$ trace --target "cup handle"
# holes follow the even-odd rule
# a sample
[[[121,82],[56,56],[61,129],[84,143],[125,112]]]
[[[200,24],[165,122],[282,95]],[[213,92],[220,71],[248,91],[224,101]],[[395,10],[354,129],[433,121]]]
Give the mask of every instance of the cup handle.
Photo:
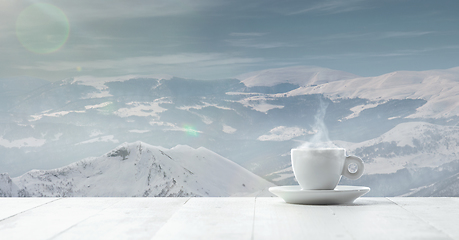
[[[362,159],[358,157],[354,156],[347,156],[345,160],[344,166],[342,171],[342,175],[348,178],[353,180],[357,179],[361,177],[364,171],[364,163]],[[357,167],[357,171],[353,173],[349,171],[349,165],[351,164],[356,164],[358,168]]]

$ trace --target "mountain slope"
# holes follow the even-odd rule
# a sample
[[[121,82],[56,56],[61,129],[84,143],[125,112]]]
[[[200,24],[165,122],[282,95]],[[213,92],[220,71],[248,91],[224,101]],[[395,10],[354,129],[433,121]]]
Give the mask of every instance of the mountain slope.
[[[428,102],[418,109],[416,113],[408,117],[413,118],[445,118],[455,116],[459,116],[459,103],[458,99],[459,93],[459,67],[443,70],[435,70],[415,72],[411,71],[404,71],[394,72],[374,77],[363,77],[325,83],[318,86],[304,86],[291,91],[287,95],[292,96],[311,94],[324,94],[333,99],[354,98],[358,98],[367,99],[374,103],[384,101],[391,99],[422,99]]]
[[[459,197],[459,172],[453,175],[446,178],[442,180],[429,185],[420,187],[407,194],[402,195],[404,196],[415,197],[441,197],[445,196],[452,197]]]
[[[362,157],[367,164],[366,172],[369,174],[384,173],[393,173],[400,169],[407,167],[435,167],[459,159],[459,127],[453,126],[444,126],[422,122],[411,122],[400,124],[386,133],[377,138],[359,143],[339,143],[346,147],[350,152],[358,156]]]
[[[58,169],[48,170],[34,170],[16,178],[10,178],[5,174],[0,175],[0,196],[41,197],[56,197],[60,196],[71,197],[89,196],[100,197],[172,197],[195,196],[244,196],[264,194],[268,194],[267,188],[274,185],[232,162],[204,148],[193,149],[187,146],[178,146],[171,149],[156,147],[140,142],[128,144],[123,144],[103,156],[96,158],[89,158]]]

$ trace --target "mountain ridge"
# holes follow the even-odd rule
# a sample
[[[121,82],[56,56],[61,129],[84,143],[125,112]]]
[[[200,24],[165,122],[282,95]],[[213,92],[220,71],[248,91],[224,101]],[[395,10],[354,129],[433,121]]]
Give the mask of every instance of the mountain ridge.
[[[267,188],[274,185],[259,177],[231,161],[203,147],[196,149],[183,145],[179,145],[171,149],[156,147],[139,141],[134,143],[123,143],[116,148],[100,157],[87,158],[60,168],[49,170],[33,170],[15,178],[10,178],[6,173],[0,174],[0,196],[10,197],[147,197],[226,196],[247,196],[268,195]]]

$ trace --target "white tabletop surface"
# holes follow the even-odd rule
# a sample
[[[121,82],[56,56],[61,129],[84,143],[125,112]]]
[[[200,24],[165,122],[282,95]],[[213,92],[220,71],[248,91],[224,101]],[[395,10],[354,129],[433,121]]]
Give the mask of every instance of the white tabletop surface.
[[[288,204],[279,198],[250,198],[245,198],[0,198],[0,239],[371,239],[459,239],[459,198],[375,198],[363,197],[348,205],[300,205]]]

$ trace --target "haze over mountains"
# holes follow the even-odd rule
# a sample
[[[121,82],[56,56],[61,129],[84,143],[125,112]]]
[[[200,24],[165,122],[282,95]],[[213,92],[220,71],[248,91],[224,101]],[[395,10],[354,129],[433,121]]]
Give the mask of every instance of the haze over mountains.
[[[349,181],[343,178],[341,184],[365,185],[373,189],[367,196],[392,196],[405,195],[428,196],[459,196],[457,175],[459,170],[458,146],[459,84],[459,68],[414,72],[395,72],[373,77],[359,77],[349,73],[324,68],[296,67],[266,70],[242,75],[236,79],[205,81],[176,78],[164,75],[147,77],[129,76],[106,78],[80,77],[52,83],[24,78],[0,80],[1,101],[0,172],[8,172],[12,179],[33,169],[51,169],[61,167],[91,156],[98,156],[113,149],[121,143],[141,141],[156,146],[171,148],[179,144],[195,148],[204,147],[279,185],[296,184],[291,170],[289,153],[291,149],[311,140],[318,130],[313,125],[322,100],[327,106],[323,120],[334,144],[348,149],[348,153],[362,157],[366,163],[366,174],[358,181]]]

